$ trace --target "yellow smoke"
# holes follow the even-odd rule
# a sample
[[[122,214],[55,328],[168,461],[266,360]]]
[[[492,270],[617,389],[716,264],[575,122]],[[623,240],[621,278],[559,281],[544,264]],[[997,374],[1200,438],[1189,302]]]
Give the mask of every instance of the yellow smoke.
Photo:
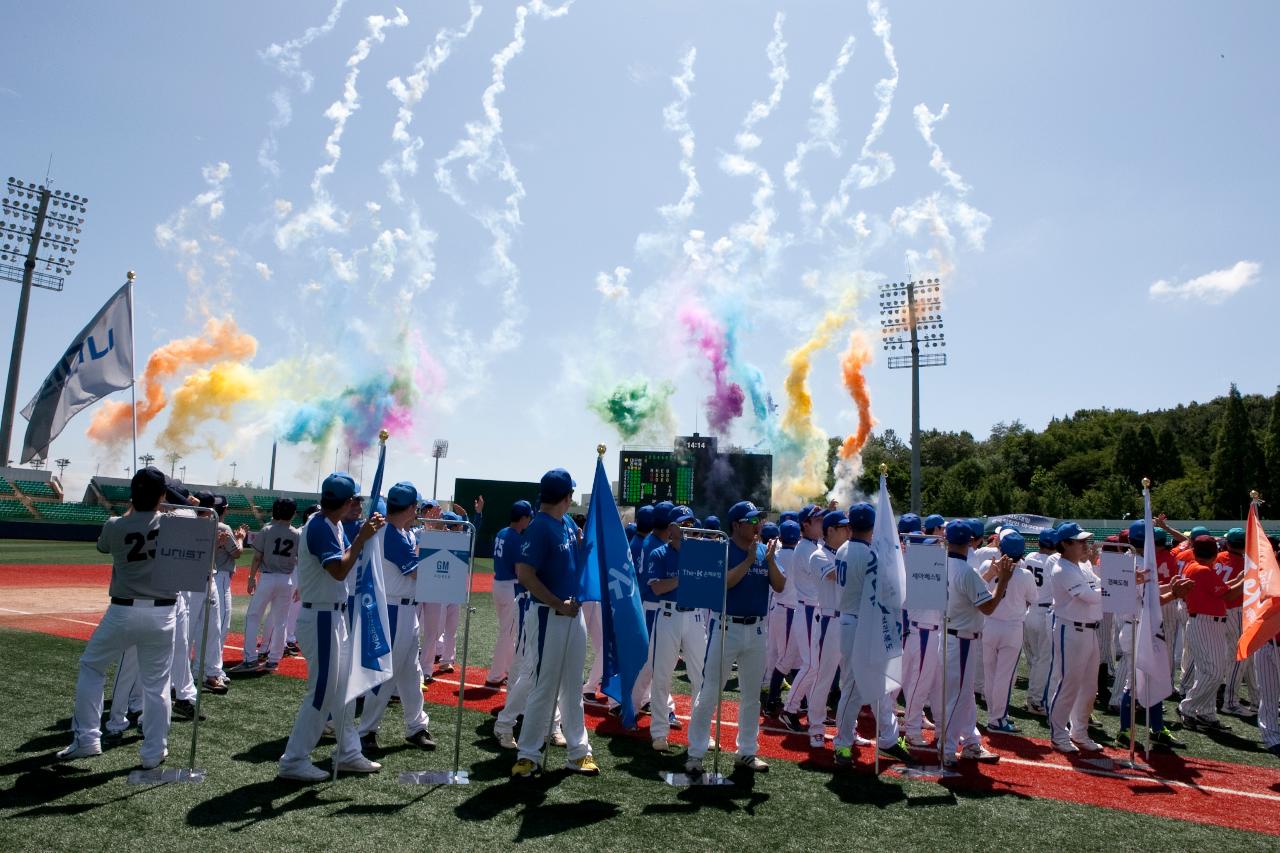
[[[185,454],[191,451],[197,438],[196,430],[208,421],[221,421],[229,425],[239,403],[264,399],[264,383],[260,374],[244,364],[233,361],[225,361],[188,375],[172,395],[169,420],[157,441],[163,449]],[[229,432],[220,438],[210,436],[206,438],[209,449],[219,457],[231,442]]]

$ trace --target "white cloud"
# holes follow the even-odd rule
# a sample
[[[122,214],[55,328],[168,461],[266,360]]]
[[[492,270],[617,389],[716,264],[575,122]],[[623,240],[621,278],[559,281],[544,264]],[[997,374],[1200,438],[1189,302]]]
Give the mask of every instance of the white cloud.
[[[1201,301],[1212,304],[1220,303],[1246,287],[1256,283],[1261,271],[1261,263],[1241,260],[1228,269],[1216,270],[1181,283],[1172,282],[1162,279],[1152,284],[1149,289],[1149,296],[1154,299],[1169,297]]]
[[[607,298],[616,300],[625,299],[629,294],[627,283],[631,270],[623,266],[617,266],[612,274],[603,271],[596,275],[596,290]]]
[[[255,265],[256,270],[263,280],[270,280],[273,274],[269,265],[263,262],[257,262]]]

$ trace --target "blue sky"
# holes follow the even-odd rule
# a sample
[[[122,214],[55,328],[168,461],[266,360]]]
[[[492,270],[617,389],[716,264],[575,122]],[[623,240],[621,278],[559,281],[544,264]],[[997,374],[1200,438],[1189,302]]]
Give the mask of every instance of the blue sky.
[[[1276,381],[1262,350],[1276,304],[1275,136],[1280,75],[1270,38],[1280,20],[1274,4],[883,3],[899,73],[881,133],[859,157],[892,70],[863,3],[683,3],[526,5],[523,46],[513,47],[518,4],[485,0],[401,4],[348,0],[326,29],[331,2],[112,7],[87,3],[18,4],[5,18],[16,33],[0,82],[6,129],[0,157],[9,175],[40,180],[52,153],[54,185],[91,198],[78,265],[63,294],[34,292],[18,405],[25,404],[70,338],[131,269],[138,270],[138,362],[159,344],[200,330],[203,311],[231,315],[260,342],[254,369],[301,355],[305,382],[325,387],[375,376],[398,354],[392,330],[408,322],[443,373],[416,407],[414,436],[392,442],[390,475],[430,486],[430,439],[451,439],[441,481],[463,476],[529,479],[558,464],[587,482],[597,442],[622,443],[586,406],[594,390],[635,374],[675,384],[676,429],[690,432],[709,388],[708,375],[681,337],[676,313],[692,293],[743,320],[740,348],[781,403],[785,356],[849,286],[865,294],[831,347],[816,354],[811,379],[817,425],[832,435],[853,430],[857,416],[840,382],[838,355],[852,326],[877,327],[876,283],[935,272],[942,251],[950,366],[923,373],[924,425],[986,434],[993,423],[1018,419],[1039,429],[1053,416],[1092,406],[1150,409],[1214,397],[1235,380],[1245,392],[1272,393]],[[267,399],[205,425],[183,463],[195,482],[238,474],[265,481],[271,439],[290,406]],[[893,163],[892,175],[849,187],[846,213],[815,233],[783,173],[815,119],[813,94],[852,35],[852,54],[830,88],[838,156],[818,145],[803,160],[801,178],[821,210],[851,169]],[[740,153],[769,175],[771,231],[760,247],[738,243],[732,273],[692,274],[684,245],[698,231],[705,249],[753,217],[758,172],[734,174],[724,157]],[[129,454],[91,445],[83,413],[54,444],[74,489],[94,472],[122,474]],[[404,86],[433,43],[450,46],[413,111],[407,139],[421,138],[416,174],[395,170],[405,146],[392,135]],[[876,420],[905,434],[909,426],[909,374],[887,370],[880,352],[868,373]],[[976,236],[952,217],[950,243],[904,226],[906,210],[935,194],[945,208],[978,216]],[[284,445],[276,485],[309,489],[334,450]],[[736,141],[753,103],[768,104],[780,62],[786,71],[779,97],[751,127],[760,144],[743,150]],[[670,212],[687,191],[679,138],[691,132],[698,191],[687,212]],[[18,287],[6,285],[0,303],[0,339],[9,344]],[[603,296],[596,283],[626,267],[626,298]],[[918,104],[934,115],[949,111],[931,126],[937,161],[917,122]],[[333,230],[301,228],[327,206],[338,212]],[[494,264],[493,229],[509,238],[505,267]],[[681,104],[688,128],[665,127],[664,108]],[[759,439],[745,418],[730,437],[747,446]],[[694,54],[687,100],[672,84]],[[493,89],[495,55],[507,49],[502,90]],[[139,441],[154,453],[164,414]],[[452,199],[435,175],[441,162],[461,200]],[[768,56],[779,14],[785,49]],[[382,165],[390,161],[402,192],[395,198]],[[336,102],[345,115],[333,154]]]

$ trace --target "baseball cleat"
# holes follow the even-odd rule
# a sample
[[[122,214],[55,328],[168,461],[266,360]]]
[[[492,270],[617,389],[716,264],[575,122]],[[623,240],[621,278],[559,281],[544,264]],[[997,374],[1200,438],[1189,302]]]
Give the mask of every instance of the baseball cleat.
[[[683,724],[674,711],[670,711],[668,717],[669,727],[674,730],[679,730],[683,728]]]
[[[486,688],[496,690],[501,688],[506,681],[506,678],[494,680],[488,679],[485,680],[484,685]]]
[[[504,749],[516,749],[518,745],[513,733],[509,731],[500,731],[495,729],[495,736],[500,747]]]
[[[734,763],[735,767],[741,768],[756,773],[764,773],[769,771],[769,765],[755,755],[749,755],[745,756],[739,756]]]
[[[541,771],[538,765],[529,759],[519,759],[514,765],[511,771],[511,777],[517,779],[527,779],[535,776],[540,775]]]
[[[125,713],[126,720],[130,726],[137,725],[142,715],[142,710],[135,711],[131,710]]]
[[[1017,733],[1021,730],[1015,725],[1007,717],[994,721],[989,721],[986,726],[986,731],[996,733]]]
[[[195,704],[191,700],[183,699],[179,699],[172,702],[172,712],[173,716],[184,720],[193,720],[195,717]],[[207,718],[205,715],[201,713],[200,720],[203,721]]]
[[[267,660],[261,667],[261,671],[269,673],[277,671],[279,664],[279,662]]]
[[[907,742],[909,746],[916,748],[928,748],[932,746],[932,744],[921,736],[907,736]]]
[[[261,665],[265,663],[265,657],[257,660],[245,660],[228,670],[232,673],[250,673],[258,671]]]
[[[858,734],[855,731],[854,740],[854,746],[862,747],[871,746],[873,741]]]
[[[809,740],[809,745],[811,749],[821,749],[825,747],[825,735],[810,735]]]
[[[882,747],[878,748],[878,753],[882,758],[903,763],[911,763],[913,759],[908,749],[908,745],[905,737],[900,737],[898,741],[889,747]]]
[[[652,740],[652,748],[656,751],[661,752],[665,752],[668,750],[669,746],[668,742],[666,738],[660,737]]]
[[[651,714],[651,702],[645,702],[638,711],[636,715],[645,714]]]
[[[837,768],[851,768],[854,763],[851,747],[837,747],[834,751],[834,763]]]
[[[1044,716],[1046,712],[1043,706],[1038,703],[1028,701],[1025,705],[1026,710],[1033,715]]]
[[[71,745],[58,752],[55,756],[61,760],[72,760],[100,755],[102,751],[100,742],[86,743],[82,744],[74,741]]]
[[[922,729],[931,731],[936,729],[936,725],[928,716],[922,715]]]
[[[440,668],[438,672],[442,674],[450,674],[454,672],[455,668],[453,664],[446,664]]]
[[[943,766],[946,768],[954,768],[958,766],[958,760],[956,756],[952,755],[944,755],[942,761]]]
[[[1170,729],[1167,727],[1158,732],[1153,732],[1151,736],[1151,741],[1153,745],[1171,748],[1186,748],[1186,744],[1175,737]]]
[[[798,733],[806,731],[806,728],[802,722],[798,713],[789,712],[784,710],[779,716],[779,720],[787,730]]]
[[[567,746],[567,741],[563,734],[562,730],[558,729],[552,733],[551,740],[552,745],[563,748],[563,747]]]
[[[1103,750],[1102,746],[1088,737],[1078,739],[1072,738],[1073,742],[1080,750],[1088,752],[1099,752]]]
[[[286,644],[284,655],[287,657],[301,657],[302,655],[300,648],[296,642],[291,642]]]
[[[693,778],[698,778],[702,776],[704,772],[703,763],[703,759],[700,757],[689,756],[685,764],[685,771],[687,775]]]
[[[570,771],[581,775],[592,776],[598,776],[600,773],[600,767],[595,763],[592,755],[589,754],[579,759],[566,759],[565,768]]]
[[[999,755],[986,749],[979,744],[972,744],[964,748],[959,756],[963,759],[983,763],[998,763],[1000,759]]]
[[[1057,751],[1064,754],[1076,754],[1081,750],[1073,743],[1069,741],[1060,741],[1054,740],[1052,743],[1053,748]]]
[[[308,763],[297,767],[280,768],[277,775],[277,779],[310,783],[323,782],[329,779],[329,773],[313,764]]]
[[[414,746],[424,750],[434,750],[436,747],[436,743],[432,738],[429,732],[424,729],[406,737],[405,741]]]
[[[360,736],[359,739],[362,751],[367,751],[371,753],[375,753],[380,751],[380,749],[375,732],[369,732]]]
[[[158,758],[150,759],[143,759],[141,762],[142,769],[147,770],[155,769],[167,759],[168,755],[168,750],[164,749],[162,753]]]
[[[361,754],[359,754],[348,759],[340,761],[338,765],[339,772],[348,772],[368,774],[375,773],[381,770],[382,764],[371,760]]]
[[[1229,725],[1216,718],[1199,718],[1199,724],[1202,729],[1209,731],[1230,731]]]
[[[224,695],[228,692],[228,688],[219,678],[213,677],[209,677],[204,680],[203,685],[204,689],[208,692],[220,695]]]

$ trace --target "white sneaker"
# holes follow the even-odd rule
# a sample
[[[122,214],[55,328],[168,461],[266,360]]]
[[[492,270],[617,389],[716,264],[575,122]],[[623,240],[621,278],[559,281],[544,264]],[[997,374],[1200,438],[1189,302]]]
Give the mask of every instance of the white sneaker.
[[[1064,754],[1077,754],[1080,750],[1076,745],[1070,741],[1062,741],[1054,740],[1052,743],[1053,748],[1057,751]]]
[[[854,746],[863,747],[870,746],[874,743],[872,740],[862,737],[855,732],[854,742]]]
[[[1073,739],[1073,743],[1081,750],[1089,752],[1100,752],[1104,748],[1099,744],[1086,736],[1081,739]]]
[[[365,757],[364,755],[359,754],[351,758],[339,761],[338,768],[339,772],[370,773],[375,773],[381,770],[382,765]]]
[[[567,741],[560,729],[556,729],[552,734],[551,741],[552,745],[562,748],[567,746]]]
[[[509,731],[504,731],[495,729],[495,736],[501,748],[506,749],[516,749],[518,745],[513,733]]]
[[[661,752],[665,752],[668,750],[669,746],[668,742],[666,738],[660,737],[652,740],[652,746],[655,751]]]
[[[141,767],[145,770],[149,770],[154,769],[164,762],[167,758],[169,753],[166,748],[158,759],[143,759],[141,762]]]
[[[326,722],[323,731],[323,736],[335,736],[335,730],[332,720]]]
[[[974,744],[964,747],[959,756],[963,759],[986,763],[997,763],[1000,759],[999,755],[986,749],[979,744]]]
[[[825,747],[825,735],[811,735],[809,739],[809,745],[811,749],[820,749]]]
[[[71,745],[58,752],[55,756],[61,760],[70,760],[95,756],[100,755],[102,751],[100,742],[83,743],[74,740]]]
[[[932,745],[922,736],[913,736],[907,735],[907,741],[910,746],[918,748],[926,748]]]
[[[935,723],[927,716],[922,716],[922,729],[930,731],[937,729]]]
[[[281,765],[276,778],[287,780],[313,783],[326,781],[330,778],[330,774],[313,764],[308,763],[301,765],[285,767]]]

